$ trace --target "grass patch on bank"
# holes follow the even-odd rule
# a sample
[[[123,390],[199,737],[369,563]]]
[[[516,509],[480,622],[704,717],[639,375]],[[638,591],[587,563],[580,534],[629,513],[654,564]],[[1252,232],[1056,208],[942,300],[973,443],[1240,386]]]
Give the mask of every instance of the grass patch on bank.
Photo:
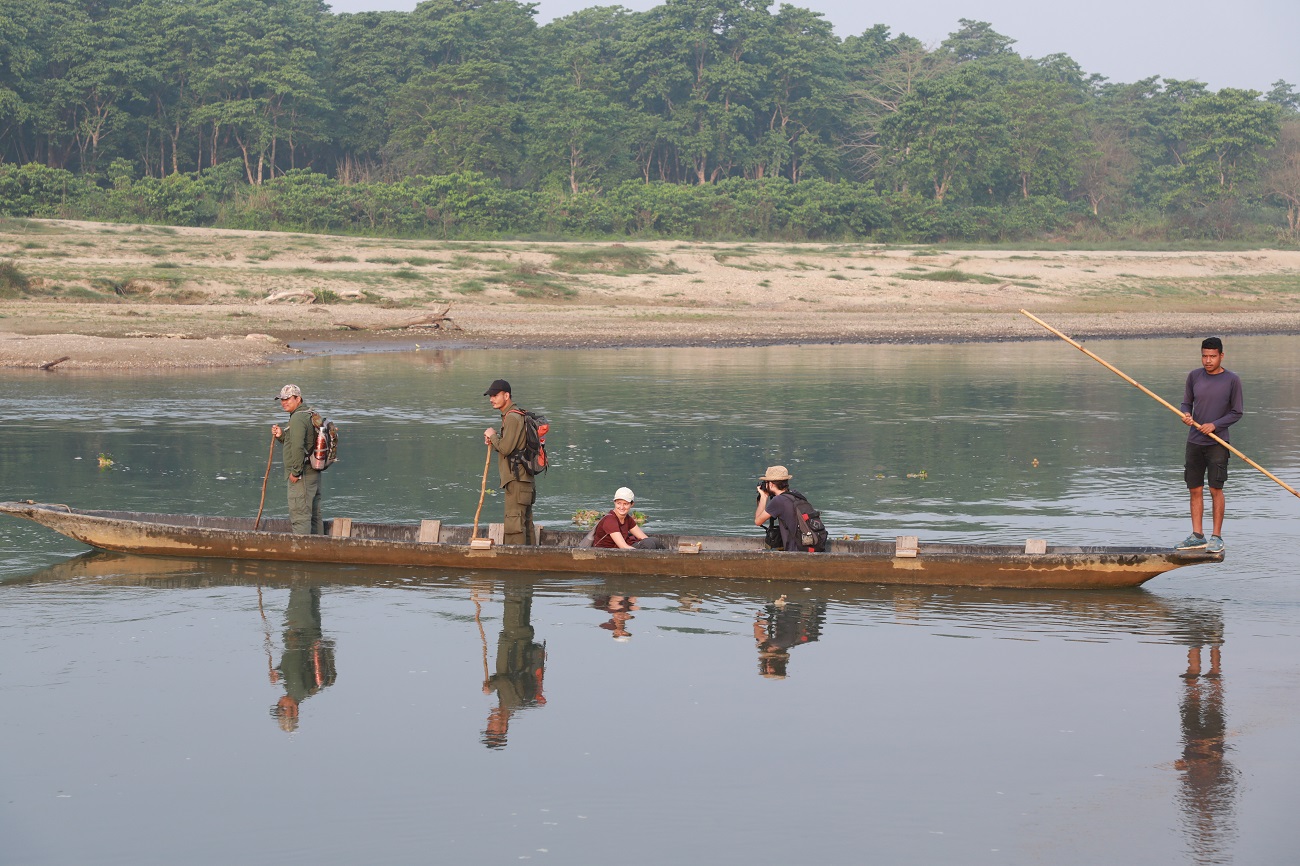
[[[660,264],[653,253],[643,248],[616,245],[608,247],[568,250],[548,250],[552,257],[551,268],[556,271],[573,274],[600,273],[615,275],[646,274],[678,274],[686,272],[670,258]]]
[[[1229,311],[1257,309],[1260,303],[1300,304],[1300,280],[1291,274],[1261,274],[1174,278],[1138,278],[1130,276],[1125,283],[1094,290],[1080,297],[1083,303],[1119,309],[1137,306],[1145,308],[1153,301],[1176,301],[1183,304]]]
[[[746,260],[758,254],[758,251],[744,247],[739,247],[715,252],[712,257],[719,265],[740,270],[758,272],[767,272],[784,269],[784,265],[768,262],[751,262]]]
[[[0,262],[0,299],[15,299],[21,297],[30,289],[30,278],[12,262],[6,260]]]
[[[191,288],[160,292],[156,292],[150,296],[150,301],[161,304],[184,305],[203,305],[208,303],[210,299],[206,292]]]
[[[570,286],[556,280],[531,264],[522,264],[512,270],[502,272],[482,278],[485,284],[503,286],[508,288],[516,295],[522,298],[541,300],[557,300],[577,297],[577,291]]]
[[[983,274],[977,274],[953,269],[922,273],[901,273],[895,274],[896,278],[908,280],[934,281],[941,282],[971,282],[983,284],[995,284],[1006,282],[1004,279]]]

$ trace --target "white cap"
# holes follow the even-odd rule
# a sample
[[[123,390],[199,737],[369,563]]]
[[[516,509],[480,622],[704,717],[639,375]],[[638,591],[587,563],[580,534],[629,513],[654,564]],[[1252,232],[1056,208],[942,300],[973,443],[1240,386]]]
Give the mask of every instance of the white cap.
[[[618,488],[614,495],[614,500],[624,500],[632,503],[635,499],[633,491],[626,486]]]

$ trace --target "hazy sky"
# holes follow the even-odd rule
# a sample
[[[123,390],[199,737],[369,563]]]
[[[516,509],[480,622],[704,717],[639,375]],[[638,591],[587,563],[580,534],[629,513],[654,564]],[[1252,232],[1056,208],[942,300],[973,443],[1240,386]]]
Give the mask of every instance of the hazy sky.
[[[960,18],[991,22],[995,30],[1016,40],[1015,49],[1023,56],[1040,57],[1055,53],[1067,53],[1089,73],[1101,74],[1115,82],[1132,82],[1152,75],[1204,81],[1214,90],[1230,86],[1265,91],[1279,78],[1300,87],[1300,0],[1240,0],[1234,3],[1203,0],[1091,0],[1075,7],[1036,0],[937,0],[899,5],[865,4],[859,0],[806,0],[791,4],[822,13],[841,38],[859,33],[880,22],[890,27],[892,34],[906,33],[932,46],[956,29]],[[604,0],[539,0],[537,21],[541,24],[580,9],[600,5],[619,5],[642,11],[660,4],[661,0],[626,0],[618,4]],[[337,13],[380,9],[411,10],[416,0],[326,0]]]

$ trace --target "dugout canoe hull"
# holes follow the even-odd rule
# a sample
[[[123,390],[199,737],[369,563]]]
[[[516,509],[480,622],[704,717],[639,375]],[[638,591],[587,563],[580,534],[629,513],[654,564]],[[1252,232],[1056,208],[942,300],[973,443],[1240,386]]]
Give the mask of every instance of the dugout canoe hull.
[[[1180,552],[1166,548],[1055,545],[1040,554],[1025,554],[1023,546],[920,542],[915,557],[898,557],[893,542],[836,540],[827,554],[802,554],[768,551],[756,537],[659,535],[672,549],[665,551],[621,551],[576,546],[583,533],[541,530],[541,545],[470,548],[471,527],[442,527],[437,542],[419,542],[419,524],[351,522],[348,537],[291,535],[285,520],[263,521],[267,528],[254,531],[253,519],[72,509],[68,506],[23,502],[2,502],[0,513],[30,520],[97,549],[138,555],[454,569],[612,575],[638,575],[938,586],[1056,589],[1094,589],[1138,586],[1161,573],[1187,565],[1223,562],[1224,553]],[[701,545],[698,553],[678,553],[678,542]],[[335,521],[326,521],[327,533]]]

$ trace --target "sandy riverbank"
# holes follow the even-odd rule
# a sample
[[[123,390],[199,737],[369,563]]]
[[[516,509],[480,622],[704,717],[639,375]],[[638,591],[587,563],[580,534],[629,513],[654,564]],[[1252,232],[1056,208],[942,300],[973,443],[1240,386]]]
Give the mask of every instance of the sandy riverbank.
[[[1016,312],[1025,307],[1076,337],[1274,333],[1300,333],[1300,251],[1175,252],[954,250],[853,244],[438,242],[64,222],[0,221],[0,261],[11,263],[28,285],[0,300],[0,366],[35,368],[66,356],[54,369],[134,369],[265,364],[306,351],[342,351],[419,346],[515,347],[694,346],[788,343],[994,341],[1043,337],[1046,332]],[[446,310],[451,321],[400,330],[350,330],[394,326]]]

